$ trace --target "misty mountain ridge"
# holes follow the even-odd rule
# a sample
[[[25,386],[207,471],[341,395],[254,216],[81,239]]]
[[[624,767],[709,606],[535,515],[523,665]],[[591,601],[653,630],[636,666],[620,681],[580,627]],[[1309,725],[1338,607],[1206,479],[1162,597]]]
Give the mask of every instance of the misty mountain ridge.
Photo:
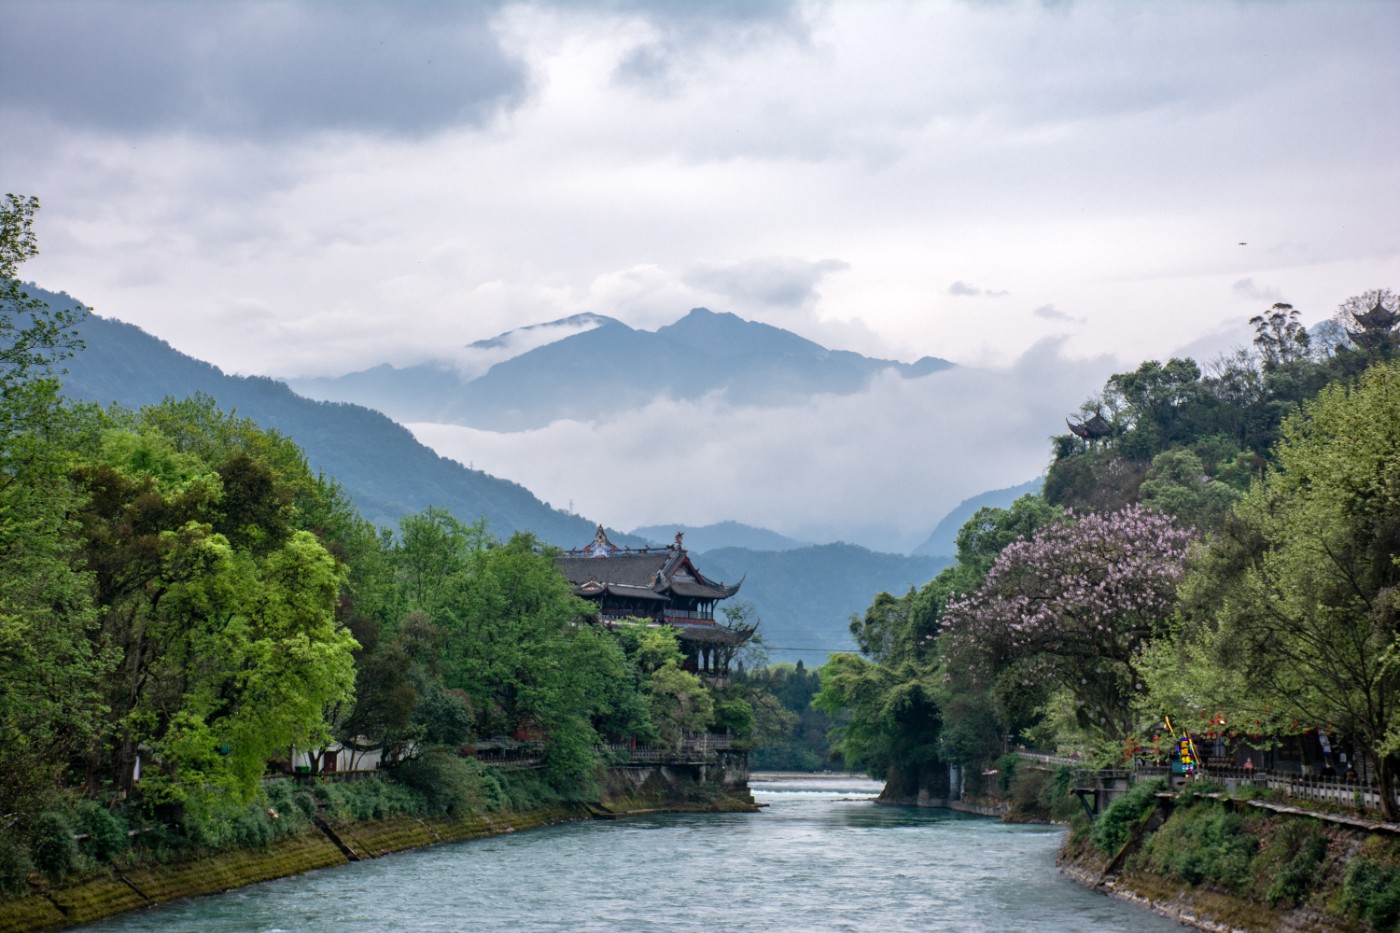
[[[408,430],[378,412],[353,404],[320,402],[300,397],[282,382],[263,377],[229,376],[213,365],[188,356],[133,325],[91,314],[78,327],[87,348],[65,362],[68,372],[61,377],[62,392],[77,400],[135,408],[202,393],[212,397],[221,408],[286,435],[302,448],[311,467],[335,479],[364,517],[380,527],[396,527],[400,518],[432,506],[444,507],[465,523],[484,518],[492,535],[503,539],[520,530],[531,530],[544,542],[568,548],[591,541],[597,524],[590,519],[552,508],[522,486],[444,458],[416,440]],[[78,304],[67,295],[30,287],[29,292],[59,308]],[[632,546],[643,543],[632,535],[609,531],[617,543]]]
[[[380,527],[394,527],[402,517],[438,505],[467,523],[484,517],[492,535],[503,539],[516,531],[533,531],[542,541],[565,548],[581,547],[594,538],[595,521],[550,507],[522,486],[441,457],[383,414],[354,404],[315,401],[298,396],[286,384],[264,377],[229,376],[213,365],[188,356],[134,325],[91,315],[79,327],[87,348],[66,362],[69,372],[61,377],[64,393],[75,399],[134,408],[204,392],[223,409],[285,434],[303,448],[311,467],[335,479],[362,515]],[[687,533],[685,543],[707,575],[729,582],[745,581],[739,597],[761,619],[774,659],[819,661],[823,651],[851,649],[847,621],[852,613],[861,613],[881,589],[899,593],[924,583],[949,562],[944,557],[882,553],[843,543],[813,545],[734,520],[702,526],[655,524],[627,534],[609,529],[609,537],[618,545],[669,544],[678,530]],[[31,288],[31,293],[63,308],[77,304],[68,296]],[[614,326],[604,321],[594,332]]]
[[[849,628],[850,617],[862,615],[882,590],[900,596],[928,582],[953,561],[946,557],[896,555],[872,551],[862,546],[837,542],[776,551],[729,547],[690,553],[699,569],[708,577],[728,583],[744,582],[732,603],[751,603],[761,622],[759,631],[772,661],[804,661],[808,664],[821,663],[828,652],[856,650]]]
[[[581,332],[608,323],[617,323],[615,319],[589,312],[584,312],[543,324],[530,325],[471,343],[468,349],[522,351],[534,348],[523,344],[543,345],[568,336],[573,332]]]
[[[1012,487],[985,492],[964,500],[941,520],[929,537],[910,552],[916,556],[932,556],[952,558],[957,554],[957,536],[961,528],[982,507],[1007,508],[1017,499],[1025,495],[1038,494],[1043,486],[1044,480],[1043,476]]]
[[[784,551],[813,546],[811,542],[800,541],[771,530],[741,523],[733,520],[699,526],[657,524],[635,528],[629,533],[654,545],[669,545],[677,532],[684,533],[683,543],[688,550],[704,552],[724,548],[739,548],[756,551]]]
[[[548,340],[496,363],[475,378],[441,360],[400,369],[384,365],[338,377],[287,380],[296,391],[319,400],[351,402],[380,410],[401,423],[434,422],[498,431],[530,430],[561,420],[595,421],[643,407],[660,398],[690,401],[717,394],[736,406],[773,406],[796,403],[817,394],[851,394],[863,390],[877,374],[892,371],[905,378],[919,378],[953,367],[949,361],[927,356],[911,364],[827,348],[784,329],[697,307],[679,320],[654,331],[639,330],[603,315],[583,314],[510,332],[472,345],[478,350],[496,350]]]

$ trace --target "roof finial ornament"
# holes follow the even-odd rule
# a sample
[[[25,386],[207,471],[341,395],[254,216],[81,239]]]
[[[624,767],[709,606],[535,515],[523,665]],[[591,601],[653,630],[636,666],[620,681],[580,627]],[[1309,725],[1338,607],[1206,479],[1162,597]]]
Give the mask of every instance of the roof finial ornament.
[[[610,542],[602,525],[598,524],[595,535],[594,542],[585,549],[591,557],[608,557],[618,548]]]
[[[675,538],[673,548],[678,551],[683,549],[682,541],[684,532],[682,531],[677,531]]]

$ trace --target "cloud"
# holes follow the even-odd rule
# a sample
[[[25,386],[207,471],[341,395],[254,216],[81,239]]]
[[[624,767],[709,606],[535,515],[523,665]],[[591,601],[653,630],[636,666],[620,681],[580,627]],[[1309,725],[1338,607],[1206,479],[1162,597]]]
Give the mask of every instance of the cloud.
[[[1076,317],[1058,308],[1052,304],[1046,304],[1033,309],[1032,314],[1037,317],[1048,320],[1085,324],[1086,319],[1082,317]]]
[[[883,550],[905,551],[921,542],[948,510],[970,495],[1023,482],[1045,470],[1051,435],[1062,431],[1063,420],[1119,366],[1108,358],[1081,360],[1065,357],[1061,340],[1046,340],[1003,369],[956,368],[924,379],[879,378],[860,395],[814,397],[798,407],[735,409],[714,396],[696,401],[656,400],[647,407],[601,423],[562,421],[536,431],[502,434],[447,425],[410,425],[416,436],[442,454],[519,482],[556,506],[573,501],[575,510],[618,528],[672,521],[693,524],[732,518],[810,540],[844,540]],[[657,436],[673,437],[676,442],[657,446]]]
[[[1235,282],[1232,286],[1232,290],[1236,296],[1255,302],[1264,303],[1271,305],[1283,301],[1282,293],[1278,289],[1271,287],[1263,287],[1257,286],[1252,278],[1244,278]]]
[[[718,43],[728,56],[781,38],[804,43],[810,35],[802,4],[788,0],[723,0],[698,4],[663,0],[620,0],[611,5],[614,10],[642,18],[649,28],[648,35],[622,53],[612,74],[613,81],[649,93],[667,95],[677,91],[696,69],[696,61]]]
[[[370,4],[317,2],[297,4],[130,2],[116,4],[92,0],[18,0],[0,8],[0,104],[30,116],[83,127],[139,133],[175,130],[246,136],[283,136],[328,130],[421,134],[456,125],[481,125],[498,111],[521,103],[528,87],[525,65],[504,53],[491,28],[494,4]]]
[[[453,364],[460,378],[465,382],[482,375],[496,364],[558,341],[593,330],[607,323],[609,319],[603,316],[584,313],[563,319],[516,329],[491,338],[474,342],[469,346],[444,354]]]
[[[960,280],[952,283],[947,289],[947,294],[957,297],[971,297],[982,296],[990,298],[998,298],[1007,296],[1011,293],[1006,290],[999,290],[983,289]]]
[[[760,305],[773,307],[796,308],[807,306],[818,298],[816,288],[827,275],[849,269],[848,263],[835,259],[808,261],[791,257],[772,257],[727,263],[700,263],[693,266],[681,277],[685,285],[711,292],[726,299],[726,304],[747,309]]]
[[[1028,327],[990,330],[973,297],[1048,295],[1095,326],[1074,329],[1073,352],[1154,356],[1217,325],[1234,283],[1249,275],[1307,312],[1400,276],[1393,139],[1355,127],[1400,126],[1400,98],[1374,89],[1400,84],[1399,4],[1197,4],[1184,11],[1153,4],[1078,4],[1049,13],[1035,4],[784,4],[637,2],[558,3],[100,2],[0,2],[0,119],[13,128],[0,152],[7,189],[43,196],[42,253],[25,272],[233,371],[292,376],[411,361],[517,327],[589,310],[653,328],[703,304],[876,356],[1009,360],[1060,322],[1021,315]],[[651,77],[620,78],[636,49],[652,50]],[[838,274],[810,267],[827,256],[849,266]],[[246,306],[266,312],[253,326],[238,323]],[[950,272],[979,296],[950,292]],[[1279,48],[1298,50],[1276,68]]]

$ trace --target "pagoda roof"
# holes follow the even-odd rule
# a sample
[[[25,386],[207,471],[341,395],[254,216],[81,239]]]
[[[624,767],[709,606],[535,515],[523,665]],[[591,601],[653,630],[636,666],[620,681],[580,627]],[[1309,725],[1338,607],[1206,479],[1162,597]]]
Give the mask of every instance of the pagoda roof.
[[[681,534],[669,547],[635,548],[620,548],[609,541],[603,528],[599,526],[593,542],[585,547],[564,552],[556,557],[556,564],[574,587],[577,595],[596,598],[606,591],[621,596],[668,599],[673,595],[689,598],[722,600],[736,594],[741,584],[727,585],[704,577],[693,564],[681,543]]]
[[[1096,440],[1111,435],[1113,429],[1111,423],[1099,413],[1095,413],[1092,417],[1086,420],[1082,420],[1079,425],[1066,420],[1067,425],[1074,434],[1085,440]]]
[[[1385,307],[1378,299],[1376,305],[1363,314],[1354,314],[1352,319],[1366,331],[1387,330],[1395,326],[1400,320],[1400,314]]]

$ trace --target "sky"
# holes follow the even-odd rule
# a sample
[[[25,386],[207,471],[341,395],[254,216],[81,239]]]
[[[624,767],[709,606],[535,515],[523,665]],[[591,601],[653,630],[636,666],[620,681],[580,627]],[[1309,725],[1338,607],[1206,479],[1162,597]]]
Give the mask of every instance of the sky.
[[[903,361],[938,355],[966,370],[910,385],[880,381],[866,393],[783,410],[733,410],[720,399],[684,404],[665,399],[622,419],[499,436],[428,424],[413,429],[438,449],[613,526],[734,519],[794,534],[908,548],[962,498],[1036,476],[1066,415],[1116,371],[1185,351],[1202,359],[1248,341],[1247,317],[1285,300],[1313,324],[1353,293],[1400,284],[1400,4],[1388,2],[716,2],[395,3],[4,0],[0,15],[0,185],[41,198],[40,255],[22,273],[234,373],[301,377],[451,358],[470,342],[587,310],[653,329],[700,305],[786,328],[825,345]],[[645,434],[691,424],[694,443],[658,454]]]

